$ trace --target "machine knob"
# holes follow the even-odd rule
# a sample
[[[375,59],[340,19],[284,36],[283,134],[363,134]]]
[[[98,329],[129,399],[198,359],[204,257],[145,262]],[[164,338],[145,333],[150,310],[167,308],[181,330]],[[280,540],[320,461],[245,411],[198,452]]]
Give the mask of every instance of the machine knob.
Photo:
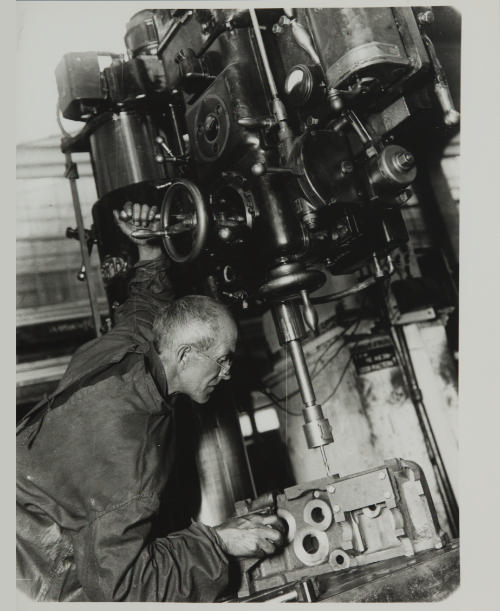
[[[412,169],[415,165],[415,160],[412,154],[407,151],[403,151],[394,156],[394,162],[395,166],[399,168],[402,171],[408,171]]]
[[[309,449],[327,445],[334,442],[331,425],[328,419],[324,417],[322,409],[320,405],[317,404],[312,406],[303,407],[303,415],[305,423],[303,426],[304,433],[306,438],[307,445]]]
[[[387,145],[381,152],[370,159],[368,168],[370,181],[374,190],[377,195],[387,195],[396,194],[413,182],[416,176],[416,166],[414,156],[404,148],[398,145]]]

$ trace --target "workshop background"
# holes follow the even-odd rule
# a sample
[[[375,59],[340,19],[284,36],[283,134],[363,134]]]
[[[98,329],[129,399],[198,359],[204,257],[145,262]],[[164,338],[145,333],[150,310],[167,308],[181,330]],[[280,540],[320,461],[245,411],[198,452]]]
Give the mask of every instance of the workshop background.
[[[420,400],[405,377],[389,336],[373,333],[375,318],[360,294],[318,307],[321,334],[303,342],[318,401],[333,424],[335,443],[324,448],[336,474],[346,475],[374,467],[395,456],[418,462],[425,473],[441,526],[455,539],[459,534],[458,511],[454,504],[459,495],[458,398],[458,306],[460,166],[460,133],[458,128],[414,151],[419,170],[410,200],[403,206],[403,215],[410,237],[409,245],[393,257],[400,285],[391,294],[392,313],[408,346],[415,386],[421,390]],[[45,1],[42,6],[32,3],[18,3],[18,28],[17,71],[25,76],[17,82],[17,100],[32,104],[32,91],[37,90],[37,113],[26,112],[20,102],[17,109],[16,276],[16,320],[17,352],[16,385],[17,413],[20,417],[44,395],[54,389],[76,348],[95,335],[89,302],[87,278],[96,294],[103,328],[110,324],[107,301],[99,272],[100,264],[96,250],[91,253],[91,269],[83,269],[69,181],[65,174],[65,159],[60,149],[61,137],[56,119],[55,66],[65,52],[90,50],[123,51],[124,24],[144,3],[101,3],[89,12],[88,7]],[[324,473],[319,453],[308,450],[302,431],[301,403],[289,358],[278,342],[269,313],[240,321],[242,338],[234,374],[240,425],[256,493],[317,478]],[[431,35],[444,68],[456,108],[460,110],[461,16],[455,8],[435,7],[437,25]],[[97,198],[89,155],[85,153],[72,155],[78,171],[78,189],[85,227],[90,228],[92,207]],[[330,280],[314,297],[348,288],[356,282],[355,273]],[[436,451],[439,455],[439,468],[447,474],[449,489],[445,489],[436,468]],[[225,483],[211,481],[207,486],[215,495]],[[206,449],[205,463],[217,460],[211,448]]]

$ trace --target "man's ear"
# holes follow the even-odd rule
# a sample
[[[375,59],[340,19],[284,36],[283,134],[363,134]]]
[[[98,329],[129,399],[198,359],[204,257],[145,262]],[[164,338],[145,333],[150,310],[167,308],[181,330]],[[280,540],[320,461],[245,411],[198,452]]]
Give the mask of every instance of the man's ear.
[[[181,369],[185,368],[187,364],[189,356],[191,351],[191,347],[186,345],[182,345],[177,349],[176,356],[177,366]]]

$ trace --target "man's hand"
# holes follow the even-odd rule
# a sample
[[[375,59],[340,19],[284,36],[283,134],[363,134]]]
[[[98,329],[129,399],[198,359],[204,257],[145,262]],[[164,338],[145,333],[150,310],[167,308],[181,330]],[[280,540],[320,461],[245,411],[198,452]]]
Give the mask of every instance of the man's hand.
[[[157,217],[158,207],[154,205],[134,203],[126,201],[121,211],[113,210],[114,217],[118,225],[125,235],[126,235],[135,243],[145,243],[139,238],[132,238],[131,234],[141,228],[146,228],[155,231],[160,228],[159,218]]]
[[[283,545],[284,539],[284,527],[282,521],[275,515],[268,516],[255,514],[232,518],[214,528],[223,544],[224,551],[228,554],[238,557],[263,557],[275,553],[277,549]]]
[[[134,243],[138,246],[139,256],[139,260],[143,261],[156,258],[161,255],[162,251],[158,238],[148,239],[132,237],[133,233],[141,229],[156,231],[160,229],[160,222],[157,213],[159,208],[153,205],[134,203],[126,201],[121,211],[113,210],[113,214],[116,222],[123,233]]]

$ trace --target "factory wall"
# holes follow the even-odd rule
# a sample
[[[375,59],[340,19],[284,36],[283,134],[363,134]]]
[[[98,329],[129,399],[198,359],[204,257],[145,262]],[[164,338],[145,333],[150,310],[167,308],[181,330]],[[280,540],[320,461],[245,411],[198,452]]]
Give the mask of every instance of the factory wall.
[[[65,175],[65,159],[60,149],[60,137],[55,136],[17,146],[16,214],[16,263],[17,399],[19,404],[36,402],[41,395],[54,387],[66,368],[70,355],[78,345],[95,336],[86,282],[76,279],[82,263],[79,241],[66,238],[66,228],[76,228],[76,224],[69,182]],[[78,188],[85,228],[91,227],[91,208],[96,198],[95,187],[88,154],[78,154],[73,156],[79,173]],[[99,273],[99,263],[97,252],[92,252],[90,278],[96,292],[102,314],[107,313],[107,304]]]
[[[76,224],[69,183],[65,175],[65,159],[59,148],[59,138],[55,137],[46,140],[18,146],[17,153],[16,209],[17,313],[19,318],[30,316],[35,320],[45,307],[78,304],[85,310],[89,307],[85,282],[74,282],[81,265],[81,258],[79,242],[66,237],[66,227],[76,228]],[[87,154],[75,155],[79,174],[78,187],[84,221],[87,228],[91,226],[91,208],[96,199],[95,186]],[[102,284],[97,280],[98,260],[96,256],[92,257],[94,282],[103,297]]]

